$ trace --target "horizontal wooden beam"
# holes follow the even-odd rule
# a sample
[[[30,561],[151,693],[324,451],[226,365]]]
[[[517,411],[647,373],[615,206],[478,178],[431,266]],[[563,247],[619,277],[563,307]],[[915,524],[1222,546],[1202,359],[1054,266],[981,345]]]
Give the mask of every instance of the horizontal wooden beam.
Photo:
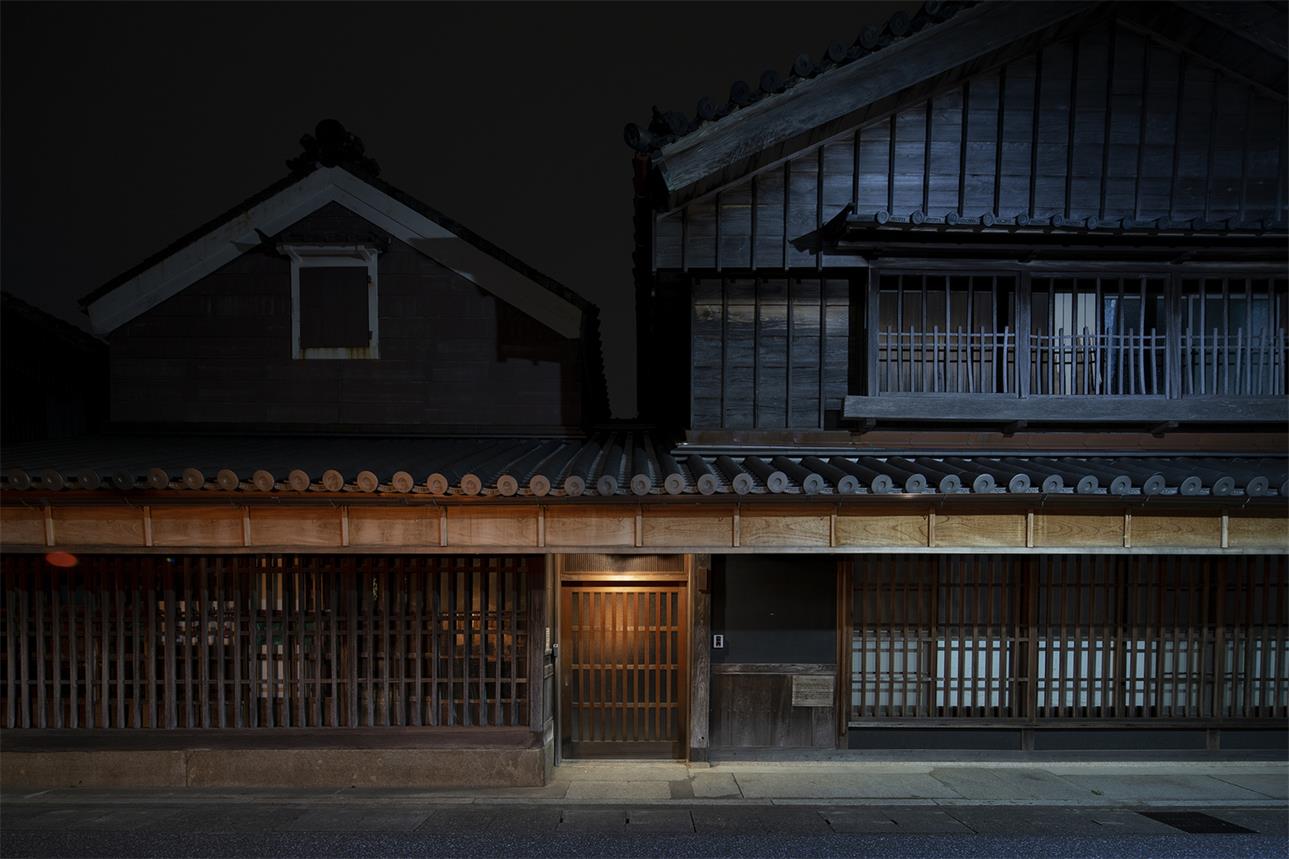
[[[176,554],[280,551],[342,553],[560,553],[605,552],[635,554],[698,552],[822,552],[826,553],[935,552],[1252,553],[1289,550],[1289,517],[1281,505],[1261,505],[1257,511],[1112,504],[1056,510],[1034,498],[1032,503],[953,505],[925,503],[876,507],[831,502],[786,503],[558,505],[530,504],[352,508],[348,506],[120,505],[0,506],[0,548],[6,551],[137,552]]]
[[[893,394],[874,396],[846,396],[842,417],[847,420],[912,420],[942,423],[982,421],[1000,423],[1019,421],[1071,424],[1113,423],[1158,425],[1162,422],[1283,425],[1289,421],[1289,399],[1282,397],[1203,397],[1172,399],[1145,396],[1087,397],[1048,396],[1021,398],[1011,394]]]

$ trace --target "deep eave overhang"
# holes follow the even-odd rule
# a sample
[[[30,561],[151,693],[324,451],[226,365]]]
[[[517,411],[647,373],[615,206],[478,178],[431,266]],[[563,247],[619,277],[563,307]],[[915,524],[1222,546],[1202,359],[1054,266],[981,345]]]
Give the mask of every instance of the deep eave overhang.
[[[674,209],[683,203],[892,110],[899,101],[943,88],[985,69],[1031,52],[1048,40],[1074,31],[1088,20],[1108,13],[1102,5],[1083,2],[1047,2],[1043,3],[985,3],[960,12],[950,20],[736,112],[718,122],[711,123],[662,148],[652,158],[662,208]]]

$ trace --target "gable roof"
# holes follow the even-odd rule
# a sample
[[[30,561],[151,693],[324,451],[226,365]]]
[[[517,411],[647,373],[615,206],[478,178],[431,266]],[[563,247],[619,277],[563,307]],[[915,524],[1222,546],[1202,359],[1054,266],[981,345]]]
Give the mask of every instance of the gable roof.
[[[893,110],[898,104],[918,99],[1112,16],[1139,30],[1149,31],[1178,49],[1199,55],[1283,101],[1286,91],[1284,38],[1261,31],[1285,29],[1286,5],[1280,2],[1205,3],[1067,2],[942,2],[930,0],[913,16],[897,12],[883,27],[867,27],[849,50],[834,43],[817,65],[806,55],[798,57],[785,81],[771,71],[761,75],[761,96],[739,81],[732,86],[729,104],[718,107],[703,99],[692,122],[682,113],[657,111],[648,128],[627,125],[626,142],[649,159],[658,208],[666,211]]]
[[[297,158],[289,163],[294,171],[177,240],[79,300],[97,333],[107,334],[267,240],[310,213],[335,201],[565,337],[577,338],[598,324],[598,308],[591,302],[418,199],[379,178],[371,159],[350,157],[342,159]]]

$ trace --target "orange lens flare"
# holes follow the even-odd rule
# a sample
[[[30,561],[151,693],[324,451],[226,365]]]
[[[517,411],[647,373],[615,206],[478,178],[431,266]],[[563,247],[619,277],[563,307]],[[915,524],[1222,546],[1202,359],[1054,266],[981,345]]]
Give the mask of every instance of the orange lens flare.
[[[63,568],[70,568],[78,565],[78,558],[72,553],[60,551],[54,551],[46,554],[45,558],[46,562],[53,566]]]

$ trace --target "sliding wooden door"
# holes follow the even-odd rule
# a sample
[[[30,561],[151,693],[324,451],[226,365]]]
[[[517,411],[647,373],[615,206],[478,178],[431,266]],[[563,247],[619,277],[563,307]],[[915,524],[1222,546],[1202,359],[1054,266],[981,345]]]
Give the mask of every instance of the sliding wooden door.
[[[562,695],[561,703],[563,755],[567,757],[684,757],[687,685],[686,594],[684,581],[599,582],[581,581],[562,585],[561,620]]]

